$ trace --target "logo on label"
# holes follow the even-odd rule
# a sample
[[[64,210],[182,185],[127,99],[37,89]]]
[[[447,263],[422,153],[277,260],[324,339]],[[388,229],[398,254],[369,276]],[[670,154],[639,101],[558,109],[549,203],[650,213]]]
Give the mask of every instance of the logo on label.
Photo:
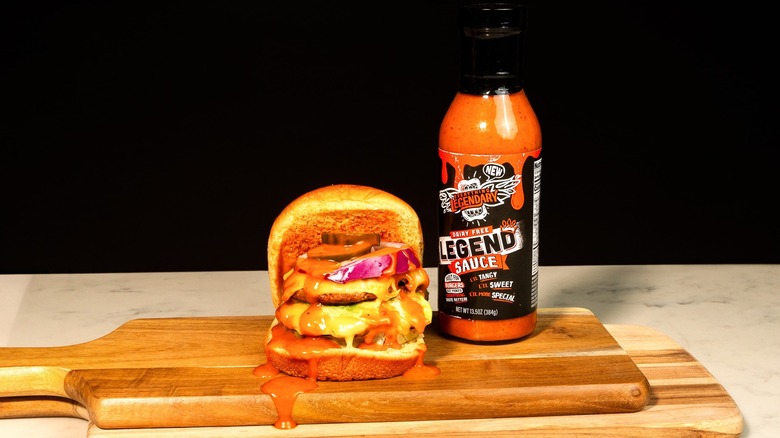
[[[456,187],[448,187],[441,190],[439,194],[442,209],[444,213],[459,213],[468,223],[482,221],[486,219],[489,214],[489,209],[503,205],[505,201],[512,197],[521,181],[521,175],[513,175],[504,179],[506,171],[503,166],[493,163],[489,163],[476,168],[484,179],[480,179],[478,175],[459,181]]]
[[[445,302],[450,303],[464,303],[468,301],[465,291],[465,285],[460,276],[454,273],[450,273],[445,276],[443,286],[446,292]]]

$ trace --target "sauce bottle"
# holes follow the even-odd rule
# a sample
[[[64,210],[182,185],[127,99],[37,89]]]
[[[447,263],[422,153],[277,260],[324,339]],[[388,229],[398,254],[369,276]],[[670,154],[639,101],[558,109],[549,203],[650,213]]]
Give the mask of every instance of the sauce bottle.
[[[440,125],[439,148],[442,187],[439,192],[438,239],[439,260],[438,275],[438,311],[439,329],[444,335],[476,343],[506,342],[519,340],[535,331],[537,317],[539,196],[541,168],[541,131],[538,120],[525,93],[522,73],[523,61],[523,35],[526,23],[526,7],[513,3],[486,3],[460,6],[459,11],[461,58],[459,88]]]

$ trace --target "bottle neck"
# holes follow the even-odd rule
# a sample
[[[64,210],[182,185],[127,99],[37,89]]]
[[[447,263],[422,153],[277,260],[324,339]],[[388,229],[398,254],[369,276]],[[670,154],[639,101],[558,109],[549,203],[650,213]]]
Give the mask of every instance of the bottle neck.
[[[516,6],[501,8],[482,7],[469,9],[461,9],[460,36],[461,60],[459,91],[466,94],[481,95],[512,94],[521,91],[524,85],[523,74],[523,33],[525,25],[525,9]]]

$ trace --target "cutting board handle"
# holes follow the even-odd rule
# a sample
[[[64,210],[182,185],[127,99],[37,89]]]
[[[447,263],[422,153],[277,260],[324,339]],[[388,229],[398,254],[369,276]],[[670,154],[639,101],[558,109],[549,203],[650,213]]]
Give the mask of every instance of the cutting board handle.
[[[68,397],[64,386],[65,379],[70,370],[61,367],[43,366],[23,366],[18,367],[6,367],[0,368],[0,397],[43,396],[53,396]],[[14,349],[3,348],[0,352],[3,357],[7,354],[18,356],[14,353]]]
[[[89,405],[83,383],[78,377],[83,370],[98,370],[179,367],[203,367],[218,363],[223,366],[242,366],[251,369],[263,361],[261,344],[258,340],[267,328],[267,322],[256,317],[212,317],[208,318],[148,318],[129,321],[102,337],[79,344],[49,347],[0,347],[0,418],[15,418],[35,416],[70,416],[88,418],[84,407]]]
[[[64,417],[89,418],[86,409],[67,394],[66,379],[71,370],[67,367],[52,364],[52,357],[67,357],[74,353],[74,347],[0,347],[0,418],[16,418],[52,416]]]
[[[0,398],[0,419],[10,418],[67,417],[78,418],[89,420],[89,414],[86,408],[80,404],[72,400],[60,397],[36,396],[34,397],[16,397]]]

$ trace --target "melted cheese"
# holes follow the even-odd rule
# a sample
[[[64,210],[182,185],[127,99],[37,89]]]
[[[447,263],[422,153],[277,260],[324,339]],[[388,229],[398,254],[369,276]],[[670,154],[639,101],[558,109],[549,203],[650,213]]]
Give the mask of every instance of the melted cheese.
[[[403,342],[414,340],[432,320],[432,311],[426,296],[429,279],[424,269],[418,268],[405,273],[373,279],[357,280],[341,284],[314,277],[299,271],[292,273],[285,282],[285,302],[276,310],[276,318],[282,325],[304,336],[329,336],[342,339],[348,348],[355,346],[355,339],[361,337],[366,344],[381,344],[385,348],[399,348]],[[378,299],[347,305],[324,305],[317,302],[316,297],[322,293],[353,293],[370,292],[376,295]],[[303,289],[306,302],[289,299],[298,291]]]
[[[355,280],[344,283],[338,283],[318,277],[310,275],[305,272],[296,270],[284,281],[284,292],[281,301],[287,301],[298,291],[303,290],[305,294],[307,302],[317,302],[317,297],[326,294],[357,294],[365,292],[374,294],[379,300],[388,300],[398,294],[395,276],[388,276],[377,278]]]
[[[401,344],[416,339],[432,321],[432,310],[427,300],[428,276],[423,267],[410,265],[407,272],[393,274],[396,268],[398,251],[409,249],[407,245],[396,247],[386,247],[373,252],[373,256],[391,255],[392,262],[380,277],[359,279],[343,282],[335,282],[327,279],[328,274],[341,267],[342,263],[329,260],[301,257],[294,268],[284,276],[283,293],[276,314],[277,320],[285,327],[307,337],[317,337],[326,336],[342,340],[348,348],[358,347],[375,349],[400,348]],[[339,294],[356,295],[364,293],[373,294],[377,299],[346,305],[326,305],[319,303],[319,296],[327,294]]]

